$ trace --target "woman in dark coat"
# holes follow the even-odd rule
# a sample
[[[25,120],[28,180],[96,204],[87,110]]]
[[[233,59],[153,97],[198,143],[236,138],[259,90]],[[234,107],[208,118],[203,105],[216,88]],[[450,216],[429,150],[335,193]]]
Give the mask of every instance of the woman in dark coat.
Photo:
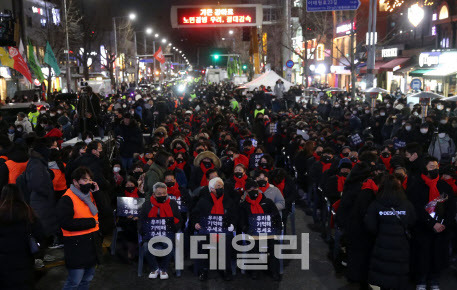
[[[23,289],[34,289],[34,258],[31,252],[29,241],[30,233],[40,244],[44,238],[41,226],[36,216],[33,211],[24,201],[24,199],[15,185],[7,185],[3,187],[0,197],[0,262],[0,288],[5,290],[12,289],[16,290]]]
[[[403,191],[400,181],[391,175],[387,175],[379,189],[376,199],[369,207],[364,220],[367,229],[376,236],[375,244],[371,256],[368,280],[370,284],[379,286],[383,289],[408,289],[409,259],[409,229],[414,223],[416,217],[414,207],[407,199]],[[394,209],[400,218],[397,217],[392,209]]]
[[[142,133],[139,127],[135,121],[130,114],[126,114],[124,117],[123,123],[117,128],[116,133],[117,136],[121,136],[123,139],[120,146],[120,155],[122,159],[122,164],[125,169],[129,170],[133,164],[133,154],[142,152],[143,148],[143,138]]]
[[[413,228],[412,251],[412,263],[417,285],[424,286],[428,283],[432,286],[438,286],[439,282],[440,272],[447,266],[449,257],[449,246],[451,229],[455,223],[456,206],[453,192],[451,186],[444,181],[439,179],[439,172],[437,159],[433,157],[425,158],[421,169],[423,173],[419,176],[415,176],[411,182],[408,182],[407,194],[408,198],[414,206],[417,216],[417,222]],[[426,210],[426,205],[433,201],[436,202],[435,208]]]

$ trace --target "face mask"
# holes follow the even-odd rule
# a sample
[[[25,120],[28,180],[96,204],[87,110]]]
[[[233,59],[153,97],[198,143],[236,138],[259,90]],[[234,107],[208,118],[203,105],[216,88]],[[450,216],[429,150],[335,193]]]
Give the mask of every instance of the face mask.
[[[443,110],[444,108],[444,106],[440,105],[438,106],[437,107],[438,110]]]
[[[173,187],[175,184],[175,182],[166,182],[165,185],[166,183],[167,187]]]
[[[167,196],[158,196],[160,197],[155,197],[155,199],[156,199],[158,203],[163,203],[167,200]]]
[[[333,159],[329,156],[324,156],[321,158],[322,162],[327,163],[328,163]]]
[[[249,198],[253,200],[257,198],[259,193],[258,190],[252,190],[248,192],[248,194]]]
[[[23,129],[19,127],[18,129],[17,127],[17,130],[18,132],[22,132]]]
[[[450,108],[446,108],[446,111],[449,112],[452,110]]]
[[[180,158],[176,159],[176,162],[179,163],[183,163],[184,161],[184,159]]]
[[[419,116],[419,113],[415,111],[416,112],[413,112],[414,117],[415,116]]]
[[[422,134],[426,134],[428,132],[428,128],[421,128],[420,131]]]
[[[239,179],[243,177],[244,174],[240,172],[236,172],[235,174],[234,172],[234,176]]]
[[[335,104],[335,108],[339,108],[341,106],[339,104]]]
[[[14,129],[10,129],[7,131],[11,134],[15,132],[15,130]]]
[[[257,183],[259,187],[265,187],[267,185],[267,181],[265,180],[258,180]]]
[[[410,131],[411,130],[411,126],[405,126],[406,131]]]
[[[93,186],[93,184],[89,183],[85,184],[79,184],[80,188],[80,191],[84,194],[88,194],[92,188]]]
[[[203,162],[204,167],[208,169],[209,168],[213,165],[212,164],[211,162]]]
[[[385,116],[385,112],[380,112],[380,116]]]
[[[350,158],[351,162],[355,162],[354,163],[358,161],[358,158],[356,157],[352,157]]]
[[[91,143],[93,141],[90,139],[86,139],[85,142],[87,144]]]
[[[387,106],[385,107],[390,108],[391,106],[391,104],[389,103],[385,105]]]
[[[57,111],[58,114],[62,114],[62,111]]]
[[[221,197],[224,193],[224,189],[223,188],[220,188],[216,189],[216,195],[217,197]]]
[[[445,120],[440,120],[441,125],[442,124],[446,124],[447,122],[447,120],[443,119]]]
[[[354,116],[356,113],[357,115],[357,111],[353,111]]]
[[[40,114],[45,114],[47,112],[45,111],[40,111]]]
[[[370,113],[370,110],[365,110],[365,113],[368,114]]]
[[[388,152],[382,152],[381,155],[383,158],[388,158],[390,155],[390,153]]]
[[[262,168],[266,169],[268,166],[268,164],[266,163],[261,163],[258,165]]]
[[[431,179],[436,179],[439,175],[439,169],[435,169],[433,170],[429,170],[428,173]]]
[[[347,177],[349,173],[347,172],[340,172],[340,174],[338,175],[345,177]]]
[[[446,134],[447,133],[440,133],[438,134],[439,138],[445,138]]]
[[[114,167],[113,170],[113,172],[118,173],[120,171],[120,167]]]
[[[349,156],[349,153],[342,153],[342,156],[347,157]]]
[[[135,187],[129,186],[130,187],[125,187],[125,189],[126,191],[131,193],[132,192],[134,191]]]

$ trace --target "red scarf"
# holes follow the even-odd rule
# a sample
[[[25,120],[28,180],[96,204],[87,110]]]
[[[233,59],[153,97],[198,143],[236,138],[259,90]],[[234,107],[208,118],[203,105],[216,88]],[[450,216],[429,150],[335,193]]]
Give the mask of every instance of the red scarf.
[[[337,188],[338,192],[342,192],[344,188],[344,185],[346,178],[347,177],[343,176],[337,175]]]
[[[322,173],[323,173],[330,169],[330,168],[332,164],[333,163],[326,163],[320,162],[322,165]]]
[[[242,153],[246,155],[245,156],[249,159],[252,154],[254,153],[255,149],[255,148],[253,145],[250,150],[247,152]]]
[[[246,180],[248,176],[245,174],[240,178],[236,178],[238,177],[234,176],[234,179],[236,183],[235,184],[235,189],[240,189],[240,188],[244,189],[245,187]]]
[[[407,188],[408,177],[406,176],[403,181],[402,184],[403,189],[406,190]]]
[[[274,184],[280,191],[283,196],[284,196],[284,195],[285,179],[284,179],[279,183],[275,183],[274,181]]]
[[[165,137],[161,137],[159,141],[159,144],[163,145],[162,144],[164,143]]]
[[[261,193],[265,193],[265,192],[270,186],[270,185],[268,182],[265,187],[259,187],[259,189],[263,192]]]
[[[421,177],[429,188],[429,202],[430,202],[440,197],[440,195],[439,191],[437,187],[437,184],[439,180],[439,175],[438,177],[434,179],[430,179],[430,178],[423,174],[421,174]]]
[[[260,192],[255,200],[253,200],[248,196],[250,195],[246,195],[246,200],[251,206],[251,213],[254,214],[264,214],[264,210],[263,209],[260,205],[260,202],[262,198],[262,194]]]
[[[139,198],[138,192],[138,188],[134,187],[136,188],[131,192],[127,192],[129,191],[125,190],[125,196],[128,197]]]
[[[388,171],[392,170],[391,169],[390,161],[391,161],[392,156],[387,157],[389,158],[385,158],[381,156],[380,157],[380,158]]]
[[[181,197],[180,188],[179,190],[179,185],[176,181],[174,185],[175,186],[169,187],[167,187],[167,191],[168,195],[172,195],[176,197],[177,198]]]
[[[316,161],[320,161],[321,156],[320,156],[315,152],[314,151],[313,155]]]
[[[196,158],[197,157],[199,153],[198,154],[195,150],[193,153],[194,158]]]
[[[147,162],[144,157],[139,156],[138,159],[142,161],[143,164],[146,164]]]
[[[224,196],[223,194],[218,200],[214,193],[212,193],[210,194],[213,201],[213,206],[211,212],[211,214],[224,214],[223,200]]]
[[[372,190],[375,194],[378,192],[378,187],[375,182],[371,179],[369,179],[365,181],[362,185],[362,190],[368,189]]]
[[[163,203],[158,203],[154,196],[151,196],[150,201],[153,206],[150,211],[148,215],[149,218],[157,218],[158,216],[159,210],[160,212],[160,217],[164,218],[167,217],[174,217],[174,222],[175,224],[179,222],[179,219],[175,218],[173,214],[170,204],[170,200],[169,198]]]
[[[175,148],[173,151],[174,151],[174,154],[183,153],[187,152],[186,151],[184,148],[178,149]]]
[[[211,169],[214,169],[214,164],[212,164],[210,168],[206,168],[203,163],[202,161],[200,164],[201,171],[202,169],[203,174],[200,184],[200,186],[208,186],[209,181],[208,181],[206,176],[206,172]]]
[[[185,161],[184,161],[181,163],[176,162],[176,167],[182,170],[183,170],[187,162]]]
[[[457,189],[456,180],[452,178],[448,179],[445,179],[444,181],[449,184],[452,188],[455,196],[456,194],[457,196]]]
[[[267,138],[267,142],[269,143],[272,143],[274,139],[274,136],[270,136]]]
[[[177,165],[177,162],[176,161],[166,169],[170,170],[168,171],[174,171]]]

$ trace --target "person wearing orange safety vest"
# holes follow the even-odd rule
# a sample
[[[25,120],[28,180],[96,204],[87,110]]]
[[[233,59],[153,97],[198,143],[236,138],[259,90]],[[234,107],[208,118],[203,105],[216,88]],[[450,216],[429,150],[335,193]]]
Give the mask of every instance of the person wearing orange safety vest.
[[[14,145],[6,154],[2,154],[1,158],[0,167],[0,190],[7,184],[16,184],[17,177],[25,171],[29,158],[27,151],[24,147],[19,145]]]
[[[93,176],[92,172],[87,167],[78,167],[72,174],[72,182],[69,188],[58,202],[57,211],[63,235],[65,262],[68,272],[68,277],[63,289],[89,289],[89,285],[94,276],[96,264],[100,264],[102,253],[102,239],[99,227],[99,208],[102,208],[102,201],[98,198],[99,188],[97,183],[92,180]]]

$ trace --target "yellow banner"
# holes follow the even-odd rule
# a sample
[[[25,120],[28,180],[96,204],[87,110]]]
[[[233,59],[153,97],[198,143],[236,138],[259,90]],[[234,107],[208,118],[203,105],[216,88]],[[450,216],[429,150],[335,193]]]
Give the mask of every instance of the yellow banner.
[[[14,69],[14,61],[10,56],[8,50],[6,50],[2,47],[0,47],[0,59],[1,65],[6,66],[7,66]]]

